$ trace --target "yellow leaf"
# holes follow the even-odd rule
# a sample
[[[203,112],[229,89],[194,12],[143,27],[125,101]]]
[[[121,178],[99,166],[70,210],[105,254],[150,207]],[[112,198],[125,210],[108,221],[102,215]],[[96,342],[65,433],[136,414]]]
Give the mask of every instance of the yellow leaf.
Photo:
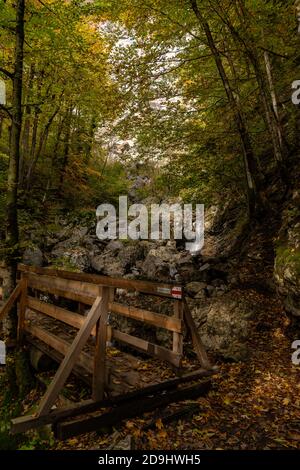
[[[160,439],[165,439],[167,436],[167,432],[165,430],[161,430],[157,435]]]
[[[283,405],[286,406],[287,406],[291,403],[290,402],[289,398],[285,398],[283,401]]]
[[[69,439],[68,442],[69,445],[74,446],[78,444],[78,439],[74,438],[73,439]]]
[[[129,421],[126,423],[126,427],[130,429],[134,428],[135,424],[133,423],[135,422]]]
[[[156,425],[157,429],[161,430],[165,427],[164,426],[161,419],[159,419],[156,421]]]

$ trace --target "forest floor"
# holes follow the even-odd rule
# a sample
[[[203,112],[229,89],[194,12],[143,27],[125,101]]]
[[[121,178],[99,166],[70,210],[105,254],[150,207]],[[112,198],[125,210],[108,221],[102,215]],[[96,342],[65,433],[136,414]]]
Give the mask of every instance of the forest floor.
[[[10,442],[15,448],[64,450],[115,449],[156,449],[161,450],[182,449],[213,450],[218,449],[231,450],[300,449],[300,368],[292,363],[292,342],[300,337],[299,325],[285,313],[283,306],[273,289],[268,287],[272,281],[273,257],[268,238],[263,229],[249,240],[247,254],[239,264],[239,271],[244,281],[234,292],[252,301],[256,314],[252,321],[251,333],[248,339],[250,355],[247,361],[242,363],[222,362],[216,359],[216,363],[219,367],[219,373],[212,380],[212,388],[206,397],[170,406],[171,411],[177,410],[187,405],[197,406],[196,412],[184,419],[165,425],[160,418],[162,410],[122,423],[115,429],[106,434],[94,432],[64,441],[56,441],[49,433],[28,432],[25,442],[23,437]],[[41,388],[32,391],[23,403],[23,409],[27,410],[38,401],[42,393]],[[0,448],[5,448],[7,439],[2,440],[0,431]],[[151,420],[155,425],[149,430],[144,427]],[[2,385],[0,389],[0,400],[2,400],[5,389]],[[0,374],[4,374],[3,368]]]

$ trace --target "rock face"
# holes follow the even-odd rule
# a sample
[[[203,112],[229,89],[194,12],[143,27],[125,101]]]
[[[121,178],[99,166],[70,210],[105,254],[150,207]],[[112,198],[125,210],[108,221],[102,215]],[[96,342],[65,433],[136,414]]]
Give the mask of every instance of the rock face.
[[[201,254],[205,257],[213,258],[220,255],[224,258],[230,258],[231,253],[239,246],[247,230],[247,224],[246,209],[243,205],[237,206],[234,201],[227,201],[224,206],[213,206],[206,211],[205,216],[205,242]]]
[[[289,206],[285,211],[283,215],[284,224],[280,232],[278,245],[276,251],[276,255],[274,273],[275,280],[277,284],[279,293],[284,297],[285,306],[287,311],[295,316],[300,317],[300,194],[295,191],[292,201]]]
[[[227,359],[235,361],[242,361],[247,359],[248,351],[246,341],[248,337],[250,325],[249,321],[251,318],[253,310],[253,306],[247,303],[244,298],[240,298],[235,294],[234,290],[223,295],[222,298],[212,298],[209,304],[195,300],[188,301],[194,319],[204,344],[208,350]]]

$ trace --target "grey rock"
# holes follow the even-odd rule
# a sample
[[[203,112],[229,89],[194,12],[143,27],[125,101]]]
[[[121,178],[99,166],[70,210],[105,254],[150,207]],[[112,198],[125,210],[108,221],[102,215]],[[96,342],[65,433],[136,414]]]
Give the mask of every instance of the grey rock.
[[[185,287],[185,289],[188,295],[192,296],[192,297],[197,295],[199,292],[204,291],[205,287],[206,289],[206,284],[207,283],[194,281],[195,282],[188,283]]]
[[[120,251],[123,247],[123,243],[121,241],[117,240],[111,240],[108,244],[106,248],[109,251],[115,252]]]
[[[173,247],[167,246],[157,246],[151,248],[147,254],[141,268],[144,276],[151,280],[166,282],[170,280],[170,276],[177,280],[180,278],[182,282],[187,282],[193,279],[196,275],[196,270],[193,264],[191,255],[183,252],[178,252]]]
[[[43,254],[39,247],[30,247],[25,250],[23,256],[23,263],[29,265],[37,267],[42,267],[43,265]]]
[[[248,355],[247,339],[249,334],[250,324],[249,322],[253,315],[252,305],[243,297],[237,298],[237,294],[234,290],[225,294],[222,293],[222,297],[217,296],[211,299],[209,303],[195,300],[188,300],[191,311],[199,330],[200,335],[207,349],[221,356],[226,359],[230,359],[234,361],[242,361],[247,359]]]
[[[209,263],[206,263],[198,269],[200,270],[198,271],[202,272],[209,269],[210,268],[210,264]]]
[[[91,265],[89,255],[86,249],[80,247],[78,248],[74,248],[66,251],[63,256],[63,260],[66,260],[69,264],[70,262],[71,266],[80,271],[85,272],[89,271]]]

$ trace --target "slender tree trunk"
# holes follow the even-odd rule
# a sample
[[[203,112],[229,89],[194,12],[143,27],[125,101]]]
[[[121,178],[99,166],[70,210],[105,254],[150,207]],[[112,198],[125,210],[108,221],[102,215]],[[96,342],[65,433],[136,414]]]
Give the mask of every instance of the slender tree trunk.
[[[39,103],[35,108],[33,122],[31,141],[30,152],[30,154],[29,169],[32,163],[32,162],[35,158],[36,152],[37,140],[39,124],[39,117],[41,112]],[[37,89],[37,100],[40,101],[41,99],[41,91],[43,83],[44,77],[44,71],[41,71],[38,78],[39,79]],[[27,173],[27,177],[26,180],[28,178],[28,174]]]
[[[39,110],[36,109],[34,113],[33,125],[32,132],[31,140],[30,153],[30,161],[34,158],[36,150],[37,138],[39,122]]]
[[[278,107],[278,102],[275,88],[273,79],[272,68],[268,52],[264,50],[264,56],[265,64],[267,75],[269,85],[270,93],[272,101],[273,111],[276,119],[275,124],[279,142],[282,152],[283,154],[284,150],[284,147],[283,132],[280,120],[280,117]]]
[[[26,191],[28,191],[30,187],[32,176],[36,165],[40,156],[45,148],[49,133],[51,125],[53,122],[58,112],[59,112],[60,106],[58,106],[54,112],[50,117],[44,129],[41,133],[39,141],[39,145],[37,150],[31,161],[26,178]]]
[[[60,180],[59,189],[59,193],[63,192],[62,191],[65,176],[66,170],[68,163],[70,148],[71,129],[72,113],[72,106],[70,106],[68,110],[66,121],[66,126],[64,143],[64,147],[62,164]]]
[[[33,64],[30,69],[29,77],[27,87],[27,97],[26,99],[27,103],[25,109],[25,118],[23,117],[24,122],[21,140],[22,141],[21,150],[20,160],[19,179],[19,187],[22,188],[24,175],[25,160],[28,159],[30,139],[31,114],[31,106],[28,104],[30,96],[30,91],[32,88],[35,72]]]
[[[246,53],[253,68],[258,86],[260,95],[264,110],[266,120],[271,138],[274,151],[274,156],[283,180],[284,178],[284,167],[283,163],[284,157],[284,150],[278,133],[278,129],[276,115],[274,114],[268,93],[268,83],[263,72],[260,62],[255,40],[251,35],[250,26],[247,17],[246,9],[242,2],[239,2],[240,9],[244,24],[244,30],[247,40],[245,40],[231,22],[228,16],[226,18],[218,13],[219,16],[228,28],[230,32],[237,42],[243,46]]]
[[[229,82],[222,60],[221,56],[215,44],[208,22],[205,20],[200,11],[197,4],[197,0],[190,0],[191,6],[205,34],[219,73],[221,79],[229,102],[234,113],[236,125],[239,133],[242,145],[244,158],[245,172],[247,179],[247,190],[249,214],[250,218],[255,212],[258,199],[259,183],[259,172],[253,151],[250,137],[242,114],[238,106]]]
[[[19,241],[18,218],[17,210],[18,194],[19,161],[20,157],[20,141],[22,122],[22,91],[23,69],[24,43],[24,28],[25,0],[16,0],[16,35],[14,65],[13,89],[12,104],[12,123],[10,147],[10,157],[8,173],[7,194],[7,227],[6,231],[7,263],[9,267],[10,277],[8,289],[12,289],[16,281],[16,271],[19,251],[18,247]],[[16,320],[15,315],[11,315],[5,325],[6,334],[11,337],[15,337],[16,333]]]
[[[90,158],[93,146],[96,128],[97,128],[97,122],[95,116],[93,116],[91,120],[91,122],[88,136],[88,140],[86,144],[85,157],[86,164],[88,165]]]

